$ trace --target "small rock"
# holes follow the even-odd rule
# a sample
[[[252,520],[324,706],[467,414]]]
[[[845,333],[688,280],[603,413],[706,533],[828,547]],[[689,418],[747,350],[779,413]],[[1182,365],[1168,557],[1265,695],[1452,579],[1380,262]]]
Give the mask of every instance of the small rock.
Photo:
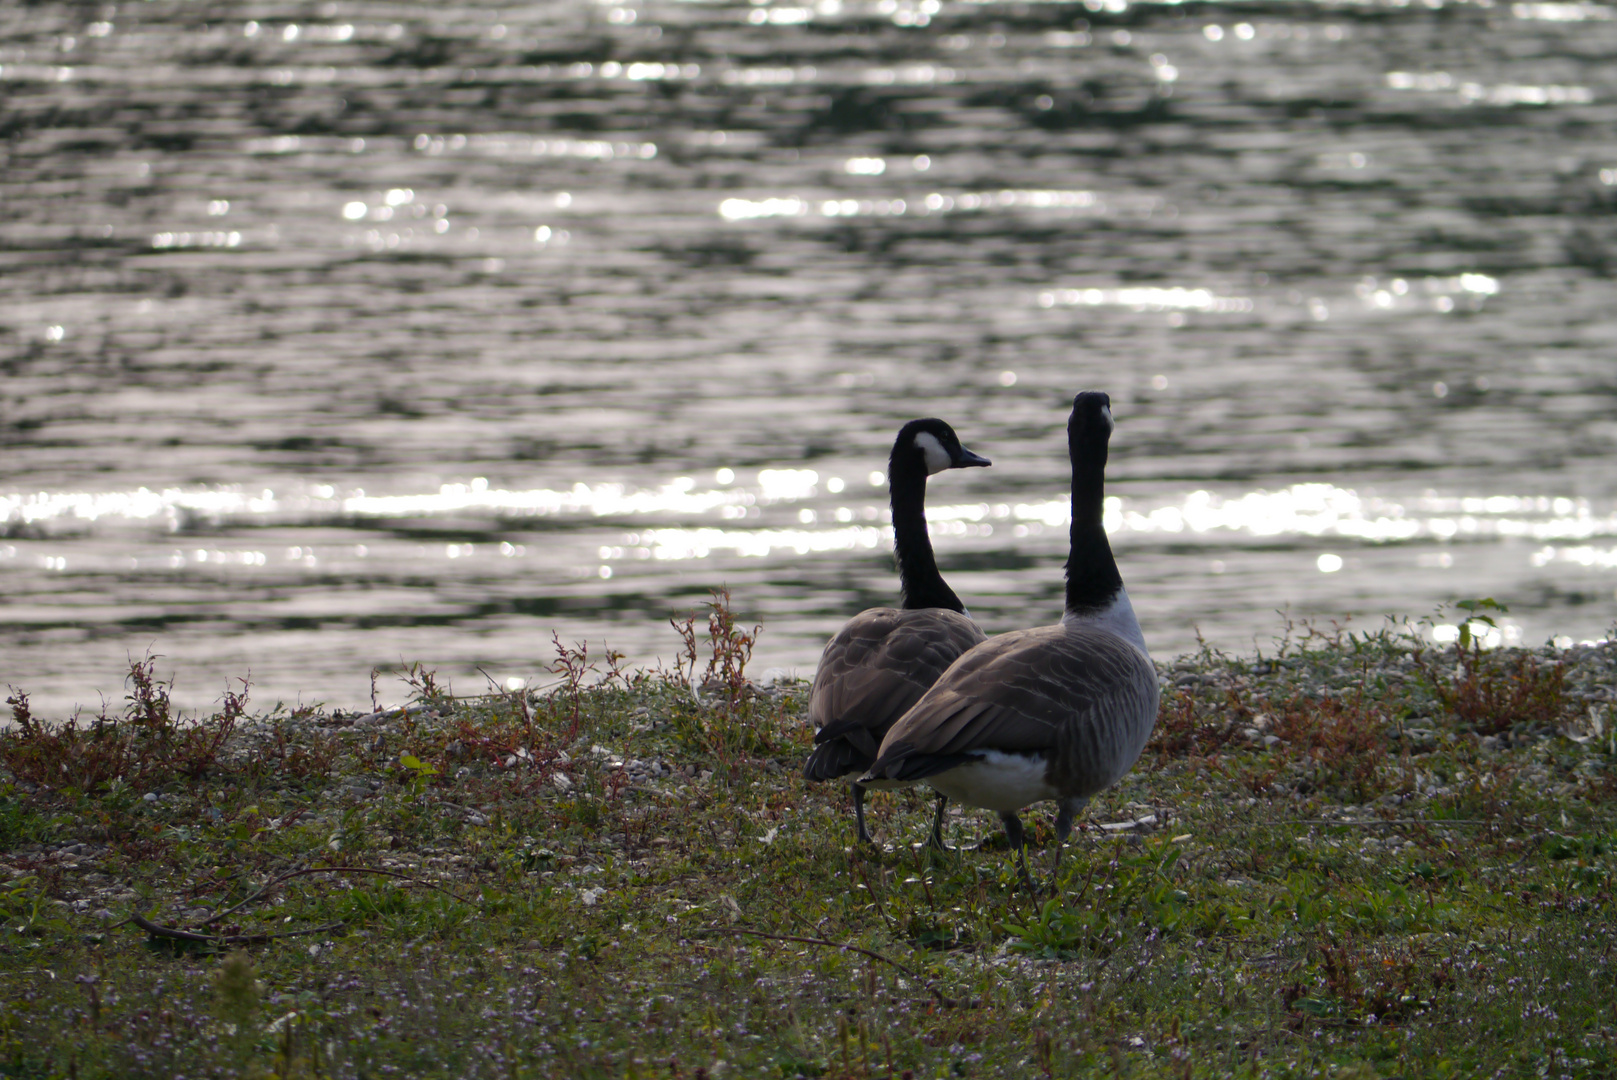
[[[159,802],[161,797],[158,793],[152,792],[148,792],[143,797],[143,801],[150,803],[155,803]]]
[[[1434,747],[1438,740],[1437,732],[1429,728],[1409,727],[1404,729],[1402,736],[1410,745],[1412,749],[1426,749]]]

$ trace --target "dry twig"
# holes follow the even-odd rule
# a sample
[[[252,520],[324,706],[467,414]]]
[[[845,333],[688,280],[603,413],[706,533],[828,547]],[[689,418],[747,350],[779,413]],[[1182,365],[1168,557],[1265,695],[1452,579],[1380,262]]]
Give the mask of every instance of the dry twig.
[[[697,933],[731,936],[749,936],[785,942],[793,942],[854,952],[889,965],[918,981],[924,982],[929,992],[933,994],[943,1008],[967,1007],[966,1003],[947,997],[937,987],[911,968],[880,953],[851,944],[834,942],[829,940],[791,935],[782,935],[740,928],[712,928]]]

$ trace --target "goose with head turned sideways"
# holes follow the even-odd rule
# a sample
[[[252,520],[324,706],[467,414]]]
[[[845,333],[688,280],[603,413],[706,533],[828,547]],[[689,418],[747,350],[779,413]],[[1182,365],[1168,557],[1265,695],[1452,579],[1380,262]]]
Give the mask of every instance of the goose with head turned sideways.
[[[958,656],[985,639],[937,568],[925,521],[924,504],[927,476],[947,469],[990,465],[989,461],[964,447],[951,427],[938,418],[912,420],[901,428],[891,451],[888,475],[896,557],[902,594],[901,607],[869,609],[853,617],[826,645],[810,690],[809,713],[816,730],[816,747],[805,764],[804,775],[809,781],[824,781],[858,774],[871,765],[887,728],[905,713]],[[854,782],[852,791],[858,836],[862,842],[871,843],[864,819],[862,786]],[[940,825],[934,824],[934,841],[941,844]],[[937,819],[940,823],[944,804],[940,801]]]
[[[1023,831],[1017,812],[1037,801],[1056,800],[1058,848],[1089,799],[1118,781],[1135,763],[1155,725],[1159,696],[1157,676],[1103,527],[1103,479],[1113,422],[1108,395],[1089,391],[1076,395],[1068,425],[1068,448],[1072,471],[1072,514],[1064,615],[1058,624],[996,636],[962,655],[887,732],[874,763],[857,782],[878,789],[926,783],[947,798],[999,813],[1027,882]]]

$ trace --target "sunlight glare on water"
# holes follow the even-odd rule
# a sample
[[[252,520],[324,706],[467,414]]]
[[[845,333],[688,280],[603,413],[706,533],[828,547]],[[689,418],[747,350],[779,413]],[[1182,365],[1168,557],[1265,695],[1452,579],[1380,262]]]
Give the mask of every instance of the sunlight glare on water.
[[[809,674],[825,638],[855,610],[896,601],[885,471],[894,431],[908,418],[942,416],[994,466],[933,476],[928,514],[942,570],[990,634],[1056,619],[1070,510],[1062,425],[1074,390],[1106,389],[1116,412],[1104,518],[1154,653],[1252,648],[1290,615],[1430,618],[1417,632],[1456,625],[1437,606],[1487,596],[1508,604],[1498,641],[1593,640],[1617,620],[1617,385],[1610,362],[1610,280],[1617,275],[1617,159],[1607,138],[1617,21],[1602,3],[1317,3],[1277,10],[1117,1],[945,4],[932,0],[403,6],[357,0],[338,9],[223,9],[160,2],[91,12],[60,3],[0,7],[0,69],[8,121],[0,258],[10,317],[0,321],[0,681],[24,687],[47,712],[118,697],[129,657],[160,652],[189,708],[251,670],[257,699],[368,704],[370,671],[419,660],[474,690],[486,669],[506,685],[543,684],[553,631],[651,661],[675,648],[666,620],[727,585],[742,616],[764,624],[754,663]]]

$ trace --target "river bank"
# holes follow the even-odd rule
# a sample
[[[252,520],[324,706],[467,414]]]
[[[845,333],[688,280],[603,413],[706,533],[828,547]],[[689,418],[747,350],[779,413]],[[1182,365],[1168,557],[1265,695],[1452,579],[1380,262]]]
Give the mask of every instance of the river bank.
[[[1163,711],[1145,755],[1066,845],[1052,893],[1021,890],[993,815],[953,810],[944,854],[921,847],[931,800],[921,791],[869,800],[876,851],[855,848],[845,789],[805,786],[798,771],[810,743],[800,682],[760,686],[746,678],[750,639],[721,606],[671,670],[635,671],[558,645],[554,688],[457,697],[419,666],[403,673],[407,705],[369,711],[252,711],[250,700],[227,697],[216,714],[180,724],[150,660],[134,664],[128,701],[98,721],[44,725],[15,690],[0,776],[0,1073],[16,1076],[801,1076],[1354,1075],[1608,1075],[1617,1064],[1611,875],[1617,824],[1617,645],[1531,650],[1423,646],[1410,636],[1301,628],[1264,656],[1205,652],[1162,665]],[[1035,875],[1047,880],[1055,852],[1047,807],[1028,813]]]

